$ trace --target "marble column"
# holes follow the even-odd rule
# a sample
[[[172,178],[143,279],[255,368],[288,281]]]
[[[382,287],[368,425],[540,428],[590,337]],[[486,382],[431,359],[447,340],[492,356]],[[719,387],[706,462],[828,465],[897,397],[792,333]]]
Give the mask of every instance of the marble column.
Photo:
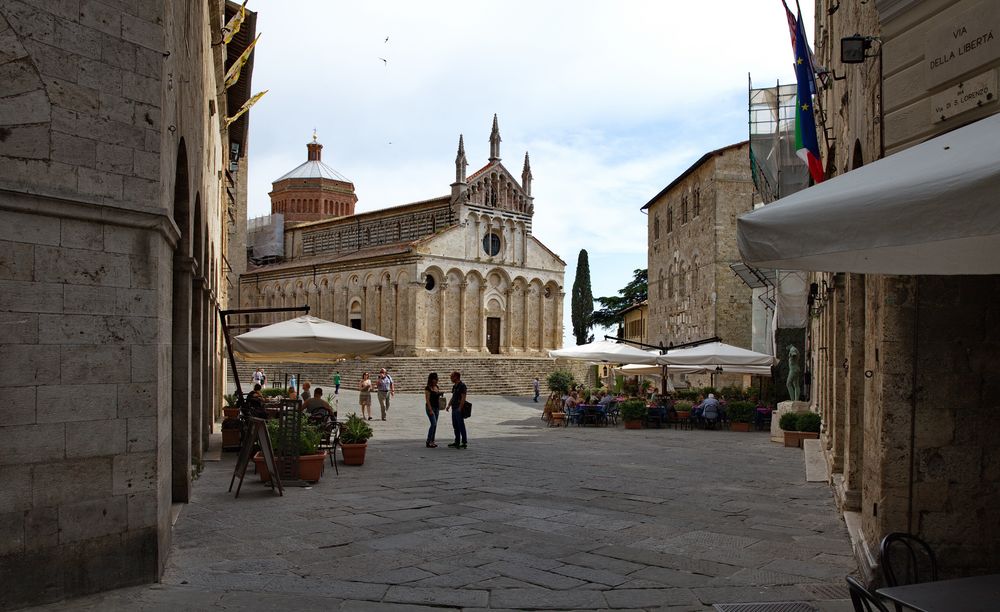
[[[439,348],[442,353],[446,350],[447,343],[446,340],[447,329],[446,324],[446,309],[448,284],[443,282],[439,286],[439,326],[440,330],[439,343]]]
[[[460,304],[459,311],[460,315],[459,324],[459,350],[464,353],[466,349],[466,341],[467,327],[466,323],[467,319],[466,314],[466,295],[468,286],[468,282],[464,280],[459,284],[459,294]]]

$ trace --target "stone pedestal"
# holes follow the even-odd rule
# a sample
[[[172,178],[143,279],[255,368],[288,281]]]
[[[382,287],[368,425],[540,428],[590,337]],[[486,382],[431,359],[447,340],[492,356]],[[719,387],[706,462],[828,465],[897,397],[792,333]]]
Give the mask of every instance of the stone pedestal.
[[[798,413],[809,411],[810,402],[800,401],[786,401],[778,403],[777,408],[772,415],[771,426],[771,438],[772,442],[783,443],[784,439],[783,433],[779,426],[781,415],[791,412]]]

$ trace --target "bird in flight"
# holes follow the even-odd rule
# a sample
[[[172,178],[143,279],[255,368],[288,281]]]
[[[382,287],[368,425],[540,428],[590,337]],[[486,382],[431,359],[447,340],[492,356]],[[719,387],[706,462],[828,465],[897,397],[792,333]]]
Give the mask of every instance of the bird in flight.
[[[388,43],[389,39],[389,36],[386,37],[384,42],[387,43]]]
[[[384,64],[387,68],[387,59],[380,57],[378,59],[384,62]]]

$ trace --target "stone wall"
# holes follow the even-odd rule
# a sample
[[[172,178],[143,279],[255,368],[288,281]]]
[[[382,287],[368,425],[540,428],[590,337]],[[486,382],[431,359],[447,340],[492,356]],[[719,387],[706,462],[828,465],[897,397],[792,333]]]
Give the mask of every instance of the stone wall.
[[[727,343],[750,348],[751,342],[751,290],[729,269],[729,264],[739,260],[735,240],[736,216],[752,209],[752,192],[747,144],[739,144],[711,153],[676,184],[649,205],[649,343],[677,344],[719,335]]]
[[[205,111],[217,92],[210,31],[221,29],[222,2],[204,3],[195,11],[187,3],[139,1],[118,9],[106,4],[2,0],[0,4],[0,350],[0,387],[8,401],[0,416],[0,578],[0,608],[6,609],[158,579],[170,545],[170,502],[187,500],[192,462],[198,458],[212,418],[212,390],[217,372],[211,311],[223,292],[221,254],[224,248],[219,177],[223,159],[218,117]],[[178,276],[186,291],[176,291]]]
[[[997,572],[1000,547],[1000,523],[994,517],[999,446],[981,426],[996,407],[1000,373],[990,355],[997,351],[996,323],[999,283],[996,276],[905,277],[814,273],[822,297],[810,329],[814,374],[813,406],[824,418],[823,437],[839,504],[847,512],[858,512],[861,530],[851,533],[861,569],[871,579],[877,578],[879,540],[890,531],[911,532],[923,538],[935,549],[944,577]],[[881,158],[883,138],[889,154],[998,110],[993,102],[942,119],[930,113],[934,97],[983,70],[1000,66],[1000,45],[982,54],[952,81],[942,80],[927,51],[960,43],[967,34],[960,26],[989,27],[997,12],[972,20],[988,4],[951,0],[840,6],[838,11],[817,10],[817,61],[847,78],[829,81],[822,97],[830,139],[823,144],[830,174],[847,172]],[[856,32],[881,38],[884,82],[879,82],[878,48],[863,65],[839,65],[839,38]],[[885,131],[880,123],[880,87],[885,93]]]

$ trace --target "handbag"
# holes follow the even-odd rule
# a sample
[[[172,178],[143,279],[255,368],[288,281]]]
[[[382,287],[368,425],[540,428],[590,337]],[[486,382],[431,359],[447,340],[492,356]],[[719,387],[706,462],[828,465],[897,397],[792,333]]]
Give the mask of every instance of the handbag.
[[[444,411],[446,410],[448,406],[448,402],[447,398],[443,395],[442,394],[439,398],[439,405],[438,407],[439,411]]]
[[[472,405],[469,401],[465,401],[462,407],[462,412],[463,418],[470,418],[472,410]]]

